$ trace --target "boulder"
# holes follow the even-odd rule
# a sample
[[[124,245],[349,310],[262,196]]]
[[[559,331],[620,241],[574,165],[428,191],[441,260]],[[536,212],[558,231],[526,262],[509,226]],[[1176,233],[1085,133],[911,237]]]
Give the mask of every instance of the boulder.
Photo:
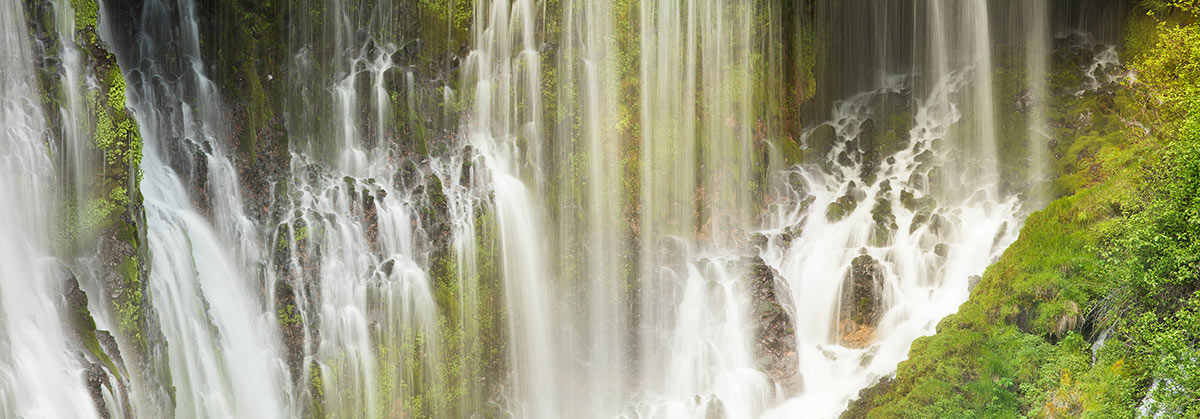
[[[934,248],[934,253],[939,256],[943,258],[948,257],[949,253],[949,245],[945,243],[937,243]]]
[[[839,341],[849,347],[865,347],[873,339],[874,331],[887,307],[884,303],[885,283],[885,270],[881,263],[865,253],[852,260],[850,269],[843,281],[841,288],[841,307],[839,313]]]
[[[977,275],[973,275],[968,278],[968,292],[971,292],[978,285],[981,280],[981,277]]]
[[[814,151],[823,159],[825,155],[833,146],[837,139],[836,131],[832,125],[826,124],[822,124],[817,127],[802,137],[802,139],[805,149],[811,152]]]
[[[826,210],[826,218],[832,223],[840,221],[847,215],[851,213],[857,208],[858,202],[853,195],[849,193],[839,198],[829,205]]]
[[[728,417],[722,402],[714,396],[707,404],[705,410],[705,419],[724,419]]]
[[[760,258],[755,258],[750,261],[751,267],[750,273],[751,295],[753,306],[753,318],[757,323],[755,338],[755,357],[760,368],[776,383],[780,385],[786,394],[796,394],[802,391],[802,378],[798,370],[799,365],[791,296],[786,284],[774,269],[769,266]]]
[[[871,245],[877,247],[885,247],[899,228],[895,215],[893,214],[891,202],[885,198],[881,197],[876,202],[872,210],[872,218],[874,222],[870,239]]]
[[[365,230],[364,232],[369,246],[375,253],[382,252],[379,243],[379,219],[376,198],[369,190],[364,188],[361,194],[361,203],[363,211],[363,219]]]
[[[77,353],[81,365],[85,366],[84,371],[85,384],[101,418],[109,418],[109,410],[105,401],[103,388],[107,387],[113,394],[119,394],[124,404],[112,407],[128,416],[131,411],[128,401],[127,383],[121,380],[127,373],[115,339],[111,334],[103,330],[98,330],[89,309],[87,295],[79,286],[78,278],[66,267],[61,267],[59,276],[64,286],[64,313],[69,324],[71,342],[84,350]],[[109,376],[117,378],[115,385]]]

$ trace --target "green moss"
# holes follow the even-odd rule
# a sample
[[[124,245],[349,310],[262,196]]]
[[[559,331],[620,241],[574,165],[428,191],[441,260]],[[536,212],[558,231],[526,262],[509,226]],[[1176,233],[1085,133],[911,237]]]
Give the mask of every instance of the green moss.
[[[123,76],[117,68],[111,68],[107,79],[110,84],[108,92],[108,105],[112,110],[121,111],[125,110],[126,99],[125,82]]]
[[[119,329],[124,333],[126,337],[135,343],[137,347],[144,347],[146,343],[144,330],[142,285],[139,261],[136,255],[128,258],[118,266],[118,270],[123,276],[124,282],[120,288],[122,293],[112,300],[113,309],[117,316]]]
[[[324,385],[321,368],[316,362],[310,363],[309,374],[310,378],[309,387],[312,399],[308,417],[316,419],[320,419],[325,418],[324,405]]]
[[[142,141],[136,122],[126,111],[125,80],[118,70],[114,67],[109,70],[103,82],[107,86],[105,100],[101,101],[98,91],[88,91],[88,107],[93,110],[96,123],[95,128],[95,146],[104,153],[106,166],[110,166],[109,176],[117,185],[122,184],[127,180],[125,176],[129,171],[140,168]]]
[[[474,1],[468,0],[447,1],[445,0],[420,0],[421,7],[430,14],[440,16],[446,16],[452,31],[469,31],[473,21]]]
[[[98,5],[96,0],[70,0],[75,13],[75,30],[82,32],[88,29],[94,30],[97,26],[98,10]]]
[[[78,304],[71,313],[68,313],[69,322],[75,333],[82,341],[84,348],[98,360],[108,371],[119,379],[121,375],[120,371],[106,352],[102,349],[96,336],[97,330],[95,322],[85,299]]]
[[[832,223],[839,221],[851,213],[854,212],[858,204],[857,200],[850,194],[846,194],[833,202],[827,207],[825,215],[828,221]]]
[[[1127,37],[1127,51],[1136,51],[1132,66],[1139,69],[1139,82],[1116,92],[1055,101],[1059,115],[1092,115],[1090,125],[1058,129],[1061,173],[1057,191],[1064,196],[1028,218],[1019,238],[986,273],[966,304],[938,325],[938,334],[915,341],[908,361],[899,365],[895,379],[877,392],[870,392],[852,408],[868,417],[1049,417],[1132,418],[1147,395],[1156,401],[1155,411],[1165,417],[1192,417],[1199,414],[1194,401],[1200,398],[1200,369],[1193,360],[1199,357],[1200,303],[1200,222],[1200,131],[1200,91],[1194,81],[1200,73],[1200,39],[1194,25],[1149,24],[1136,16]],[[1067,76],[1051,80],[1060,92],[1072,95]],[[1108,338],[1093,357],[1091,342],[1103,332]],[[1124,127],[1127,120],[1137,121],[1150,132]],[[1170,380],[1173,386],[1151,386],[1158,380]]]
[[[301,314],[297,311],[294,305],[290,304],[277,310],[277,319],[280,325],[286,327],[290,327],[300,323],[303,321]]]

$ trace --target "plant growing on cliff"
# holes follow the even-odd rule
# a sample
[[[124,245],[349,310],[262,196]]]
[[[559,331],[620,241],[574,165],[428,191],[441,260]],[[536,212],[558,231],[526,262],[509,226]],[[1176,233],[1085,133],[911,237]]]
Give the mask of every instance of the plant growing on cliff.
[[[1140,410],[1164,417],[1196,417],[1200,412],[1200,302],[1200,122],[1200,35],[1194,22],[1198,2],[1187,0],[1143,2],[1141,10],[1151,10],[1152,17],[1134,15],[1127,33],[1127,50],[1139,77],[1111,101],[1069,99],[1064,103],[1097,116],[1096,110],[1116,108],[1119,112],[1092,132],[1060,129],[1060,136],[1073,142],[1059,145],[1063,152],[1058,190],[1065,196],[1029,218],[1019,239],[986,274],[969,301],[939,325],[937,335],[914,342],[910,360],[900,365],[896,378],[864,394],[851,410],[870,417],[1080,417],[1131,418]],[[1064,73],[1051,78],[1052,85],[1074,84]]]

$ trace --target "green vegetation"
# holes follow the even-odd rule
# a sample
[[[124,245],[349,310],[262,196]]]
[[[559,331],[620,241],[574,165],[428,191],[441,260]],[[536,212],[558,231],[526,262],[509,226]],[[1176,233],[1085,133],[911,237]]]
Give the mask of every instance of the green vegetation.
[[[51,150],[73,150],[68,134],[67,118],[61,118],[68,95],[82,95],[84,112],[79,121],[82,135],[90,135],[78,158],[99,163],[80,171],[67,163],[57,168],[61,185],[67,185],[55,210],[51,242],[55,253],[65,260],[95,251],[102,261],[96,271],[105,289],[99,297],[110,308],[123,341],[134,343],[125,356],[139,366],[149,359],[145,326],[147,313],[144,256],[138,225],[142,218],[140,185],[141,175],[142,141],[137,124],[126,104],[126,82],[113,54],[100,42],[96,32],[100,15],[99,3],[94,0],[71,0],[69,4],[74,13],[74,33],[59,37],[53,18],[55,7],[42,0],[33,0],[26,9],[32,37],[46,48],[39,52],[48,57],[56,57],[67,47],[78,48],[88,81],[81,86],[73,86],[57,75],[58,68],[44,67],[38,72],[43,106],[50,128]],[[84,302],[73,322],[82,346],[94,355],[113,373],[120,375],[97,341],[95,327]],[[78,45],[60,45],[65,40],[74,40]],[[66,89],[80,89],[73,93]]]
[[[277,318],[280,325],[286,327],[290,327],[300,323],[304,320],[293,304],[289,304],[284,307],[277,309]]]
[[[112,304],[118,319],[118,325],[121,331],[126,334],[127,338],[136,343],[138,347],[144,346],[146,337],[144,331],[142,283],[137,256],[126,259],[117,269],[123,274],[124,281],[120,288],[122,293],[113,300]]]
[[[94,30],[96,28],[98,16],[98,5],[96,0],[71,0],[71,5],[75,13],[75,28],[77,32],[83,32],[87,29],[91,29],[91,34],[92,40],[95,37]]]
[[[96,110],[96,119],[95,146],[104,153],[106,165],[118,169],[122,169],[123,173],[140,168],[141,150],[141,140],[136,123],[126,112],[125,103],[125,81],[117,68],[109,68],[108,80],[110,85],[105,98],[108,102],[102,102],[98,92],[94,90],[89,92],[88,101],[91,108]]]
[[[76,281],[72,278],[68,283],[67,298],[70,310],[66,314],[70,326],[84,348],[115,376],[120,377],[121,373],[112,359],[101,347],[99,341],[96,336],[97,330],[94,319],[88,307],[87,296],[80,290]]]
[[[93,146],[103,157],[102,170],[92,179],[87,179],[85,183],[93,186],[88,194],[70,197],[59,210],[54,246],[64,253],[72,253],[78,250],[87,250],[94,246],[92,242],[97,236],[124,228],[122,218],[132,206],[140,204],[140,194],[137,189],[141,176],[142,141],[136,122],[128,112],[126,106],[124,77],[112,61],[104,61],[96,64],[102,85],[86,92],[85,101],[94,125]],[[104,60],[114,60],[111,55],[104,53]],[[52,101],[48,106],[57,104]]]
[[[316,362],[310,363],[309,373],[310,379],[309,388],[312,400],[311,402],[309,416],[305,417],[320,418],[325,418],[324,407],[324,385],[320,366]]]
[[[1057,201],[1029,217],[1019,238],[985,274],[968,302],[938,325],[938,334],[914,342],[909,360],[900,365],[896,375],[863,392],[844,417],[917,418],[1070,417],[1133,418],[1141,405],[1166,417],[1195,417],[1200,414],[1200,279],[1200,121],[1200,29],[1195,22],[1198,9],[1193,1],[1152,1],[1141,6],[1151,14],[1131,17],[1125,49],[1139,80],[1109,95],[1056,101],[1054,112],[1059,119],[1084,112],[1099,117],[1089,129],[1065,129],[1059,124]],[[1051,82],[1060,87],[1074,83],[1066,73],[1057,73]]]

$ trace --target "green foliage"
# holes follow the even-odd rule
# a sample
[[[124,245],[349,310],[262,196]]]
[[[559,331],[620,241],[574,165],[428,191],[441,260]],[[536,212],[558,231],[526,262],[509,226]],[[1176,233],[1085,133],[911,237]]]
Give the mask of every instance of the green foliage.
[[[1153,193],[1159,197],[1148,201],[1144,210],[1132,215],[1128,221],[1125,234],[1117,241],[1112,259],[1121,268],[1117,271],[1123,285],[1130,287],[1133,294],[1141,298],[1140,305],[1159,311],[1172,309],[1173,305],[1184,299],[1200,286],[1200,156],[1194,143],[1166,157],[1169,166]]]
[[[1186,25],[1174,25],[1162,20],[1157,26],[1157,41],[1150,53],[1144,54],[1132,65],[1138,72],[1139,78],[1144,84],[1151,87],[1158,98],[1164,103],[1169,111],[1181,114],[1200,106],[1200,59],[1200,27],[1194,24]]]
[[[1196,0],[1143,0],[1138,4],[1138,9],[1143,10],[1151,14],[1161,15],[1179,11],[1195,14],[1200,13],[1200,1]]]
[[[298,324],[303,321],[302,315],[296,310],[295,305],[289,304],[284,307],[279,308],[277,311],[277,319],[281,326],[288,327]]]
[[[118,268],[118,272],[122,273],[124,281],[121,287],[122,293],[112,300],[113,308],[117,316],[119,329],[139,347],[145,346],[144,323],[142,316],[142,307],[143,303],[142,286],[140,267],[137,256],[125,259]]]
[[[472,0],[419,0],[419,7],[426,16],[445,20],[450,26],[452,31],[465,31],[469,30],[473,19],[474,5]]]
[[[95,116],[95,146],[103,152],[110,177],[119,184],[127,180],[125,176],[130,170],[139,170],[142,153],[142,140],[136,122],[126,111],[126,103],[125,80],[117,67],[113,66],[105,73],[104,82],[107,94],[102,99],[99,92],[95,90],[89,91],[87,101]]]
[[[310,387],[309,387],[312,399],[312,403],[310,407],[310,417],[315,418],[325,418],[324,407],[324,384],[322,375],[322,371],[319,364],[312,362],[309,367]]]
[[[1147,394],[1154,402],[1150,410],[1167,416],[1190,417],[1200,415],[1200,356],[1200,237],[1200,107],[1200,92],[1195,77],[1200,71],[1190,60],[1200,57],[1200,41],[1195,24],[1174,28],[1161,24],[1155,53],[1147,54],[1134,65],[1152,73],[1142,80],[1163,100],[1164,115],[1184,115],[1180,121],[1167,116],[1161,131],[1165,144],[1147,175],[1147,185],[1141,192],[1143,209],[1129,217],[1120,237],[1107,254],[1117,284],[1112,295],[1126,306],[1114,323],[1130,345],[1136,361],[1147,370],[1147,379],[1153,382]],[[1156,72],[1158,65],[1172,69],[1165,73]],[[1178,79],[1169,72],[1180,73]]]
[[[76,31],[84,31],[89,28],[95,29],[97,25],[98,11],[98,7],[97,0],[71,0],[71,5],[75,12],[75,27]]]
[[[967,303],[940,324],[937,335],[915,341],[909,361],[902,363],[890,388],[858,402],[871,407],[868,417],[1040,417],[1131,418],[1149,395],[1151,412],[1168,417],[1194,417],[1200,414],[1200,286],[1200,118],[1200,41],[1195,24],[1179,17],[1179,10],[1195,13],[1195,1],[1144,2],[1142,8],[1172,15],[1159,19],[1134,17],[1127,33],[1127,48],[1135,57],[1131,66],[1138,71],[1139,82],[1113,94],[1087,98],[1063,98],[1059,89],[1054,112],[1068,114],[1086,110],[1093,116],[1089,130],[1059,128],[1060,171],[1058,192],[1065,196],[1029,217],[1018,239],[987,272]],[[1067,72],[1057,72],[1051,80],[1053,86],[1068,86],[1075,82]],[[1123,119],[1139,121],[1151,134],[1135,129],[1122,129]],[[1103,332],[1108,338],[1094,353],[1089,342]]]

